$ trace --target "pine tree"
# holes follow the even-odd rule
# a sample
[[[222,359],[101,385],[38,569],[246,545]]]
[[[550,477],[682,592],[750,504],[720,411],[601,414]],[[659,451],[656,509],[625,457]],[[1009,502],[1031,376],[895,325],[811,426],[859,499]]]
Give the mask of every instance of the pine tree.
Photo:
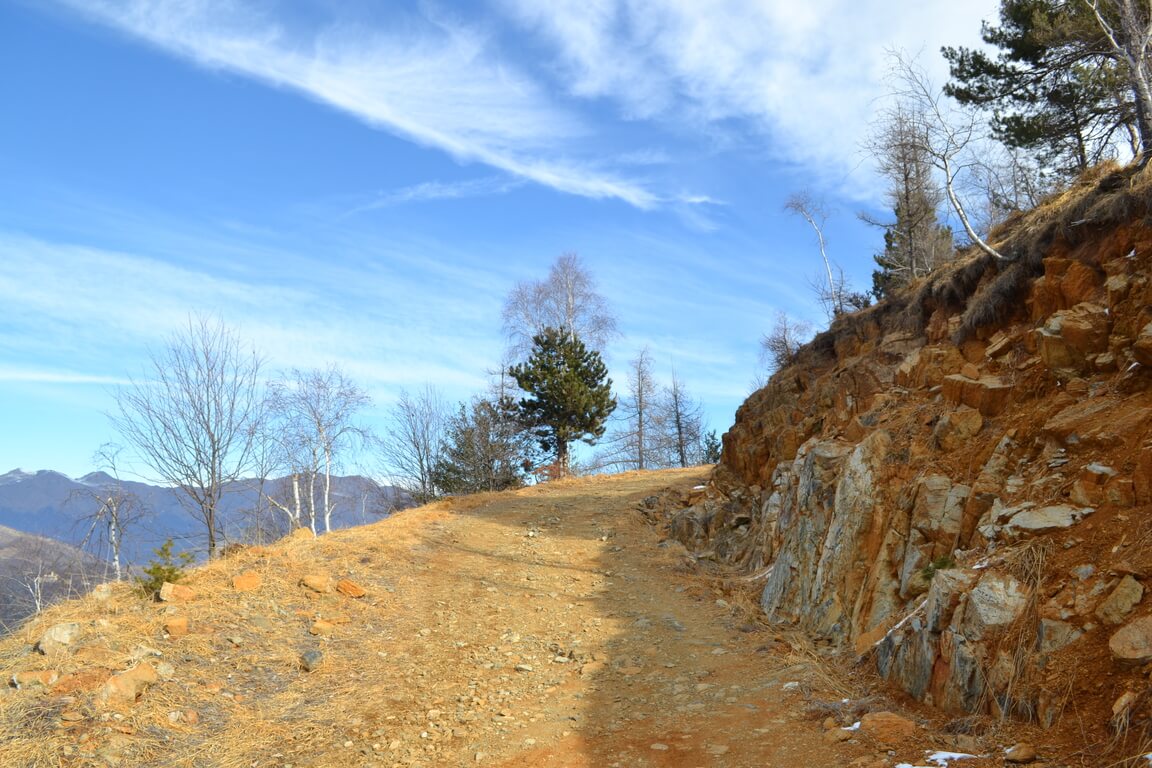
[[[1066,176],[1075,175],[1110,154],[1118,141],[1131,133],[1138,152],[1142,133],[1137,116],[1136,102],[1128,91],[1123,69],[1095,20],[1088,2],[1055,0],[1001,0],[1000,25],[983,24],[982,39],[999,50],[994,56],[977,49],[943,48],[953,78],[944,91],[962,104],[991,108],[993,133],[1008,146],[1037,152],[1047,164]]]
[[[529,395],[518,402],[523,421],[531,425],[543,451],[554,452],[561,476],[569,473],[569,443],[579,439],[592,446],[604,434],[606,421],[617,405],[611,393],[611,381],[607,376],[607,369],[598,353],[587,349],[577,336],[563,329],[547,328],[533,338],[533,352],[526,362],[511,368],[510,373],[520,388]]]
[[[432,473],[434,485],[445,493],[471,493],[502,490],[523,486],[526,466],[532,464],[533,442],[519,420],[514,400],[506,396],[494,401],[476,398],[470,405],[460,404],[458,412],[448,420],[445,440]]]

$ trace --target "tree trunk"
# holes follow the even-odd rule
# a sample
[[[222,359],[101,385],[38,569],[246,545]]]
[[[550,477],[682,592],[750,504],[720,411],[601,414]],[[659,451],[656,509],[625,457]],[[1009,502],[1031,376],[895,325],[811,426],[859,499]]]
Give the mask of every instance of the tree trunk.
[[[569,472],[569,443],[565,440],[557,440],[557,461],[559,477],[563,478],[568,476]]]

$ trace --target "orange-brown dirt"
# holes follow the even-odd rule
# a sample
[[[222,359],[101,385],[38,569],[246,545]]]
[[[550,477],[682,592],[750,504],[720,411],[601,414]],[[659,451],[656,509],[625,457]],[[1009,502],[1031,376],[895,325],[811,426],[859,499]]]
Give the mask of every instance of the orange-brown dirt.
[[[107,593],[55,606],[0,642],[0,666],[6,681],[20,675],[24,685],[0,692],[0,766],[282,766],[533,766],[559,768],[626,766],[892,766],[904,761],[923,766],[925,750],[955,748],[955,739],[919,725],[913,735],[838,731],[865,712],[892,708],[892,703],[832,668],[801,640],[774,633],[759,621],[752,586],[707,575],[677,545],[665,546],[652,495],[678,496],[707,481],[708,470],[696,469],[558,481],[510,493],[459,498],[404,512],[378,524],[312,539],[299,535],[273,546],[247,549],[192,572],[184,582],[194,594],[184,602],[151,603],[122,585]],[[109,676],[146,665],[159,677],[133,701],[107,698]],[[50,626],[76,622],[81,632],[67,647],[40,654],[31,648]],[[344,578],[366,591],[315,591],[301,584],[305,578],[321,590]],[[304,671],[300,658],[311,650],[323,653],[312,671]],[[964,766],[1000,765],[999,755]]]

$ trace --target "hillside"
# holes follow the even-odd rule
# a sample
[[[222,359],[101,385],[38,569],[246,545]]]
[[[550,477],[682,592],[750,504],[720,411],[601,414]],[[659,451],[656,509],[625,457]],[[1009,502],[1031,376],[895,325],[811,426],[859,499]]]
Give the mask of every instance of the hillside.
[[[557,482],[505,494],[456,499],[408,511],[376,524],[316,538],[301,534],[269,547],[252,548],[197,569],[169,603],[147,603],[122,584],[52,608],[0,643],[0,670],[20,685],[0,691],[0,764],[7,766],[385,766],[652,766],[875,765],[876,738],[896,749],[902,722],[874,717],[852,742],[825,741],[820,723],[830,710],[813,711],[805,705],[827,700],[851,717],[848,691],[823,674],[814,654],[797,638],[791,645],[756,621],[754,604],[699,574],[680,546],[663,546],[655,517],[662,500],[696,493],[709,473],[703,468]],[[923,745],[915,740],[905,753],[918,758]]]
[[[110,565],[62,542],[0,526],[0,632],[7,631],[44,606],[83,594],[94,585],[109,577]]]
[[[955,718],[956,727],[976,734],[1002,721],[1034,724],[1057,765],[1116,765],[1149,750],[1152,693],[1146,673],[1152,660],[1152,605],[1145,595],[1152,564],[1152,172],[1105,167],[993,233],[992,240],[1010,262],[971,253],[904,295],[834,322],[739,410],[708,496],[674,515],[673,532],[691,550],[760,584],[760,605],[773,625],[798,629],[836,653],[859,660],[913,698]]]

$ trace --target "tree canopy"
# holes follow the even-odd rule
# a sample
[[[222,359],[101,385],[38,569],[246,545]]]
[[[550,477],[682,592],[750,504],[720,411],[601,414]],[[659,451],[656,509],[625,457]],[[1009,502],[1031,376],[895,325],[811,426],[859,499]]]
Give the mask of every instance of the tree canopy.
[[[944,91],[962,104],[987,108],[994,112],[991,125],[994,135],[1008,146],[1035,152],[1065,175],[1077,174],[1111,154],[1119,141],[1130,139],[1135,152],[1140,150],[1140,128],[1129,76],[1093,11],[1093,4],[1084,0],[1001,0],[999,25],[983,24],[982,40],[999,50],[993,55],[978,49],[944,47],[943,53],[950,66],[952,80]]]
[[[587,349],[577,335],[562,329],[548,327],[533,337],[533,350],[527,362],[512,367],[510,374],[527,396],[518,401],[523,421],[531,425],[543,450],[554,453],[560,474],[566,475],[570,465],[569,446],[572,441],[581,440],[592,445],[603,435],[607,419],[616,407],[605,365],[597,351]]]

